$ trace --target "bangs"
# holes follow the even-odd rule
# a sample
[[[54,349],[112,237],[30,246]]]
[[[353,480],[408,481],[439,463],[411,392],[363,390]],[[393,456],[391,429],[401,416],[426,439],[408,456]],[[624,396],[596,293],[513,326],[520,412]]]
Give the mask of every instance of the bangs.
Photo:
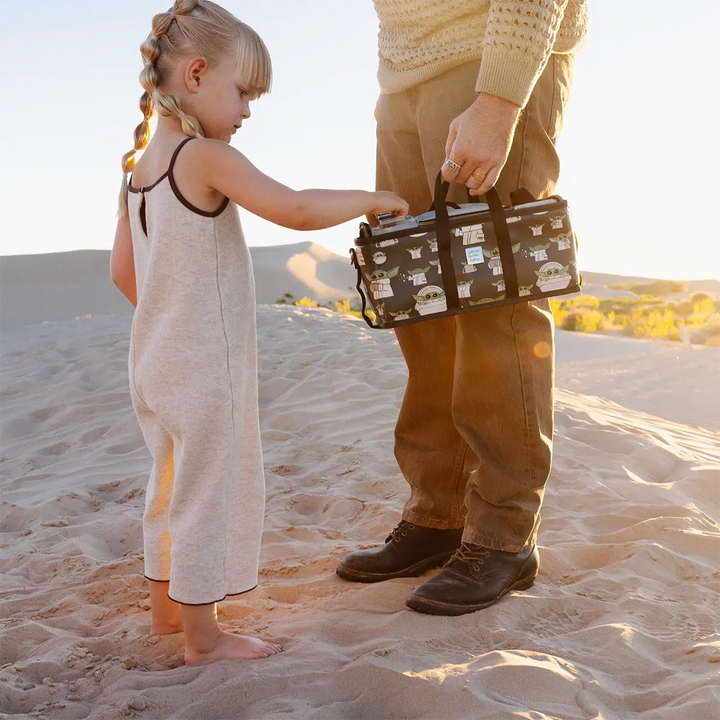
[[[262,40],[254,30],[244,23],[240,22],[238,26],[237,43],[237,83],[245,89],[254,97],[269,93],[272,85],[272,62],[267,48]]]

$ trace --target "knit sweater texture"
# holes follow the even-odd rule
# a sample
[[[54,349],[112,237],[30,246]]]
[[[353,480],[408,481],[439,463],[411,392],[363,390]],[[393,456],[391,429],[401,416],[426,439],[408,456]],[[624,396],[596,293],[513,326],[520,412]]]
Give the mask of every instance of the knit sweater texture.
[[[379,65],[378,76],[381,92],[387,94],[401,92],[461,64],[481,59],[475,91],[503,97],[521,107],[525,106],[536,82],[552,53],[572,53],[580,47],[587,31],[587,0],[374,0],[379,22]]]

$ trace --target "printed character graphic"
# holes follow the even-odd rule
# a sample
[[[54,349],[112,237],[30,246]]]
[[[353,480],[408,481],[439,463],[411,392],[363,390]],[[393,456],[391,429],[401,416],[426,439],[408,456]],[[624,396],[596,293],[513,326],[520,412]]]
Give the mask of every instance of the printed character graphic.
[[[530,285],[528,286],[519,286],[519,296],[528,296],[532,294],[533,289],[534,285]]]
[[[477,267],[473,264],[466,263],[461,261],[463,266],[463,273],[467,274],[477,272]]]
[[[565,214],[558,215],[549,217],[552,229],[563,229],[563,221],[565,217]]]
[[[570,282],[571,276],[568,271],[569,265],[564,266],[556,262],[548,262],[535,272],[538,277],[536,284],[539,289],[543,292],[549,292],[566,289]]]
[[[355,248],[355,255],[357,259],[357,262],[359,266],[365,266],[365,261],[362,249],[360,248]]]
[[[379,265],[384,263],[388,259],[385,253],[381,251],[378,251],[373,254],[372,258],[375,264]]]
[[[542,229],[544,225],[545,224],[541,224],[537,225],[533,225],[529,226],[532,232],[533,236],[538,236],[542,235]]]
[[[557,247],[558,251],[571,249],[572,245],[573,238],[572,233],[565,233],[549,239],[554,243],[557,243]]]
[[[422,246],[419,246],[415,247],[405,249],[410,253],[412,259],[419,259],[421,258],[422,250]]]
[[[488,265],[492,270],[494,275],[499,275],[503,274],[503,270],[498,247],[491,249],[483,249],[483,253],[488,260]],[[513,254],[517,253],[520,247],[520,242],[512,246],[512,250]]]
[[[518,216],[507,217],[506,222],[508,224],[515,223],[521,221],[522,217]]]
[[[470,298],[470,287],[474,280],[470,279],[471,280],[464,280],[458,283],[457,282],[458,296],[460,298]]]
[[[471,300],[469,301],[469,305],[473,306],[482,305],[499,301],[505,299],[505,293],[494,298],[483,298],[479,300],[475,301]]]
[[[500,279],[500,280],[493,282],[492,285],[496,287],[498,292],[503,293],[505,292],[505,283],[504,279]]]
[[[454,232],[455,236],[462,236],[463,240],[463,245],[465,246],[483,242],[485,238],[482,224],[479,224],[471,226],[465,226],[455,229]]]
[[[422,285],[427,284],[426,273],[430,271],[430,266],[424,268],[419,268],[407,271],[407,279],[412,281],[414,286]]]
[[[442,268],[439,260],[430,260],[429,263],[437,269],[438,274],[442,274]]]
[[[422,289],[418,295],[412,295],[416,301],[415,308],[421,315],[433,314],[447,310],[446,296],[443,290],[437,286],[429,285]]]
[[[535,261],[539,262],[548,260],[547,252],[545,251],[550,247],[550,243],[528,247],[527,252],[533,257]]]
[[[386,318],[386,310],[384,302],[381,302],[377,304],[376,311],[379,317],[384,321]]]
[[[407,310],[402,310],[398,312],[394,312],[390,311],[390,315],[392,316],[394,321],[401,321],[410,319],[410,314],[414,308],[411,308]]]
[[[391,246],[398,243],[400,241],[397,239],[387,239],[389,240],[385,240],[377,242],[376,245],[379,247],[386,247]]]
[[[437,238],[428,238],[427,242],[430,248],[431,252],[437,252],[438,250],[438,243]]]
[[[370,291],[375,299],[394,296],[390,280],[398,274],[399,266],[387,271],[378,269],[366,275],[370,282]]]

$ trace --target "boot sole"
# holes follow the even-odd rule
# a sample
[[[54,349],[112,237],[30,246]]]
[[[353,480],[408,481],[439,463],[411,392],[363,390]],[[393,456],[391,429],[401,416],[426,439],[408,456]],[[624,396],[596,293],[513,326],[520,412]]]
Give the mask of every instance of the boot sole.
[[[441,566],[452,557],[454,551],[444,553],[432,556],[420,562],[393,573],[371,573],[353,570],[345,567],[341,564],[337,567],[336,571],[337,575],[346,580],[353,582],[370,583],[399,578],[408,577],[418,577],[431,568]]]
[[[471,605],[459,605],[426,598],[410,596],[406,602],[406,606],[412,609],[426,614],[446,616],[457,616],[477,611],[491,606],[497,603],[509,592],[526,590],[532,587],[539,571],[537,569],[531,576],[519,578],[515,583],[507,588],[492,600]]]

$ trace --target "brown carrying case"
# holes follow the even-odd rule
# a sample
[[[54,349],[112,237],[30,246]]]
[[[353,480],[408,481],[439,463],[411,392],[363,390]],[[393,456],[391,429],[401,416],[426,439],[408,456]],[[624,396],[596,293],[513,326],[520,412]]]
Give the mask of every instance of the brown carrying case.
[[[445,202],[449,186],[438,174],[433,206],[428,213],[390,226],[373,227],[361,222],[359,236],[350,252],[351,260],[357,271],[357,289],[361,297],[363,318],[372,328],[392,328],[425,320],[504,305],[578,292],[581,284],[576,257],[577,241],[572,229],[567,203],[560,195],[537,201],[524,187],[511,193],[511,206],[503,206],[494,188],[486,194],[487,204],[473,203],[458,205]],[[375,323],[367,314],[368,304],[376,314]]]

